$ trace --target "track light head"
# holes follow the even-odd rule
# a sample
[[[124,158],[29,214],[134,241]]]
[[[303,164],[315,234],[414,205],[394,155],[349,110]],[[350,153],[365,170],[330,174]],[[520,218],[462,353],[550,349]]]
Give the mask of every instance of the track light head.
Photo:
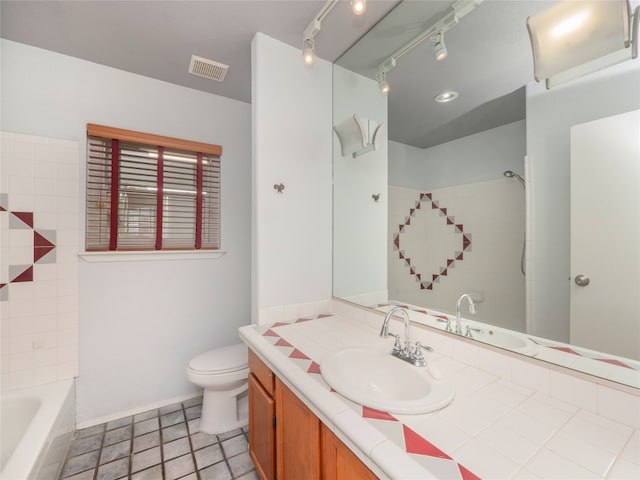
[[[305,38],[303,41],[303,59],[305,64],[310,65],[314,63],[315,57],[315,43],[313,38]]]
[[[356,15],[361,15],[365,12],[366,8],[366,0],[352,0],[351,3],[352,12]]]
[[[448,52],[444,41],[444,37],[441,31],[436,37],[433,48],[435,57],[437,61],[441,61],[448,57]]]
[[[386,72],[379,72],[376,76],[381,93],[386,94],[390,91],[390,87],[387,81],[386,80]]]

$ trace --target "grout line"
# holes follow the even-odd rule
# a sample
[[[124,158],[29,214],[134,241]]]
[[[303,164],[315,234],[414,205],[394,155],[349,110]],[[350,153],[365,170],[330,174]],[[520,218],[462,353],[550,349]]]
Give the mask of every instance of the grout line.
[[[135,428],[135,415],[131,415],[131,433],[130,442],[129,455],[128,470],[128,474],[127,478],[130,479],[132,475],[133,452],[134,448]]]
[[[98,450],[98,457],[97,457],[95,469],[93,477],[94,480],[97,480],[98,472],[100,464],[100,460],[102,453],[106,436],[107,431],[106,428],[106,423],[105,423],[102,430],[102,433],[100,446]]]
[[[190,449],[192,459],[194,466],[194,470],[196,474],[196,479],[201,480],[201,478],[196,459],[195,454],[191,437],[191,432],[189,426],[189,421],[186,414],[186,408],[182,402],[182,406],[183,414],[185,419],[185,423],[187,431],[187,437]]]

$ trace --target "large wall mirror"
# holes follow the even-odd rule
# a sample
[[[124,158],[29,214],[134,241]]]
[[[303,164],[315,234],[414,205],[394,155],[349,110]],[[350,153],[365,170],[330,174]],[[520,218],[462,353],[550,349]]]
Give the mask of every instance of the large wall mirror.
[[[346,149],[344,139],[334,134],[334,297],[383,311],[397,304],[408,306],[414,318],[436,328],[447,329],[446,318],[455,317],[458,297],[467,292],[478,308],[472,317],[464,305],[463,316],[475,339],[640,389],[640,167],[638,113],[640,109],[640,60],[629,60],[549,89],[534,80],[532,54],[525,19],[557,3],[537,0],[483,0],[442,35],[431,35],[397,59],[381,78],[379,69],[394,53],[452,12],[452,1],[402,1],[334,64],[334,127],[340,126],[342,135],[362,133],[365,147]],[[438,61],[439,42],[446,46],[448,57]],[[456,99],[438,102],[440,95]],[[380,92],[386,81],[390,91]]]

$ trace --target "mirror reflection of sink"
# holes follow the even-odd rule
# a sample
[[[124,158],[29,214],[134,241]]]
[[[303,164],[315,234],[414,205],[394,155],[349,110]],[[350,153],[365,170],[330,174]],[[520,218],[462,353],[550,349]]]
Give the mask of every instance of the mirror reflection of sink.
[[[389,348],[357,347],[351,347],[326,353],[321,363],[321,375],[332,388],[345,397],[359,404],[385,412],[399,414],[424,414],[443,408],[453,400],[455,394],[452,384],[445,380],[436,380],[431,377],[426,367],[417,367],[391,356]]]
[[[522,354],[532,356],[537,354],[538,346],[523,335],[515,334],[501,330],[489,329],[482,329],[481,332],[472,331],[473,338],[482,342],[516,352]]]

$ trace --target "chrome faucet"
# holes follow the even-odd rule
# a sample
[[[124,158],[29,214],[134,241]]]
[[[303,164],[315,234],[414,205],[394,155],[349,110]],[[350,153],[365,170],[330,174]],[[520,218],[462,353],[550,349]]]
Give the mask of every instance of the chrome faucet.
[[[468,302],[469,314],[476,314],[476,306],[472,298],[469,294],[465,293],[460,295],[457,301],[456,306],[456,316],[455,333],[462,336],[461,313],[461,303],[465,298]],[[467,330],[468,336],[471,336],[469,330]]]
[[[403,307],[397,306],[389,310],[386,315],[383,322],[380,333],[380,337],[385,338],[389,336],[395,337],[395,343],[391,353],[392,355],[416,366],[426,366],[427,363],[422,354],[422,349],[429,351],[434,351],[430,346],[421,345],[419,341],[412,345],[410,338],[410,318],[408,313]],[[388,325],[391,318],[397,311],[404,319],[404,344],[400,343],[400,336],[388,331]]]

